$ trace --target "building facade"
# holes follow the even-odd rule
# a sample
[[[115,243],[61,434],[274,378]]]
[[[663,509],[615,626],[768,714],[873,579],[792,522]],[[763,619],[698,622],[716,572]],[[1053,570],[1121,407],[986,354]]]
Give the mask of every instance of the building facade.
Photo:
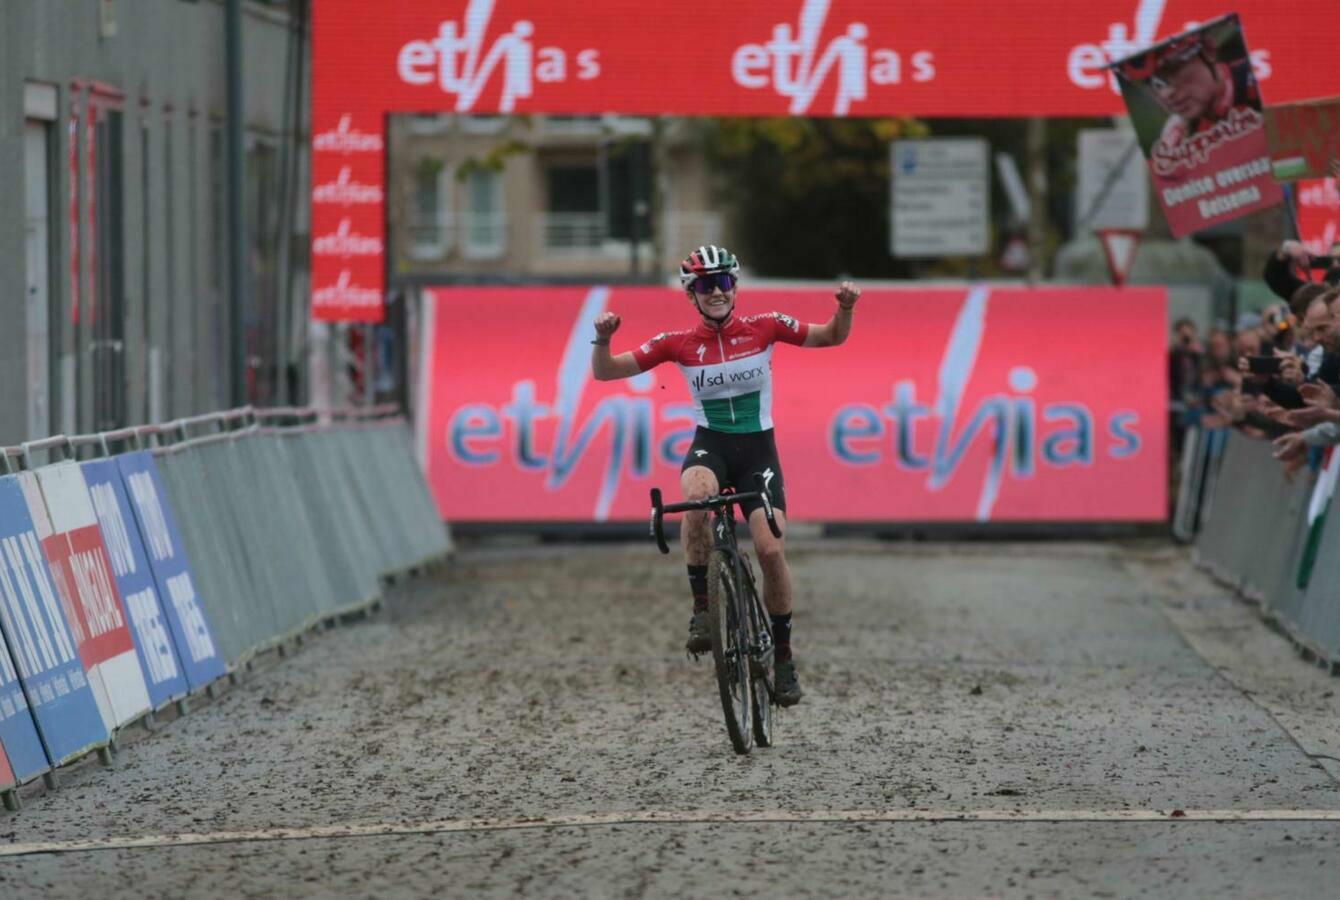
[[[241,0],[245,159],[243,184],[228,184],[225,0],[5,0],[0,10],[5,50],[0,61],[0,200],[0,322],[0,378],[15,388],[0,393],[0,443],[8,444],[56,433],[87,432],[225,408],[238,399],[230,390],[237,350],[232,341],[226,203],[229,191],[244,191],[247,242],[245,300],[246,400],[263,404],[298,399],[305,379],[306,155],[306,0]]]
[[[444,115],[396,115],[390,124],[389,190],[388,204],[392,281],[462,283],[495,281],[666,280],[688,250],[704,243],[729,243],[728,223],[712,205],[712,192],[700,141],[690,120],[605,116],[478,116]]]

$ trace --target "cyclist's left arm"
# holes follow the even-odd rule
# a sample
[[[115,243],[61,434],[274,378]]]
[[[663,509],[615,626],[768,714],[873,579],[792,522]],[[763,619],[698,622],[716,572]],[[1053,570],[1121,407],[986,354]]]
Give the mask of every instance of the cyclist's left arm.
[[[833,316],[828,322],[821,324],[812,324],[807,327],[803,347],[823,347],[840,345],[846,340],[852,325],[852,311],[860,295],[860,291],[853,282],[843,281],[835,295],[837,307]]]

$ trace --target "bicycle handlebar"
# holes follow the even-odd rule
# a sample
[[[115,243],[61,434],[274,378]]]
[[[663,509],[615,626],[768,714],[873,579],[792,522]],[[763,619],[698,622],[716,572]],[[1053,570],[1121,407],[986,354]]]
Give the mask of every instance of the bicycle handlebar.
[[[652,488],[650,493],[652,505],[651,522],[651,534],[663,555],[670,552],[664,536],[663,518],[666,513],[678,513],[718,508],[757,498],[762,499],[762,508],[771,533],[777,538],[782,538],[782,532],[776,520],[770,494],[763,476],[756,473],[755,478],[758,491],[718,495],[698,500],[692,500],[668,505],[664,504],[660,488]]]

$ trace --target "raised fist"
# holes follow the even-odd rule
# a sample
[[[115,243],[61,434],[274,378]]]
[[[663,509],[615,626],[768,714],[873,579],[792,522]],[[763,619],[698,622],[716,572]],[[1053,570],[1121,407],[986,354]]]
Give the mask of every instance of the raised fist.
[[[839,306],[845,310],[851,310],[861,295],[860,291],[853,282],[847,281],[842,281],[835,296]]]
[[[600,314],[596,320],[594,325],[598,338],[608,339],[619,327],[621,323],[621,318],[615,313],[607,311]]]

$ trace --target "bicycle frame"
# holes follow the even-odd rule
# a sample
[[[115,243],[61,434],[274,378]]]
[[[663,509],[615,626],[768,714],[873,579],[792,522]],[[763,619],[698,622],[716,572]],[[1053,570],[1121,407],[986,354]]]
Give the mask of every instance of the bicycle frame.
[[[663,518],[666,513],[701,511],[710,512],[713,535],[713,559],[729,559],[729,598],[726,626],[734,634],[730,640],[714,637],[713,649],[728,729],[737,752],[746,753],[755,737],[761,746],[772,745],[771,707],[773,703],[772,662],[773,645],[770,619],[758,591],[749,559],[740,551],[735,532],[734,505],[759,498],[771,533],[778,538],[782,537],[765,482],[757,476],[758,491],[721,495],[669,505],[664,504],[659,489],[652,489],[651,533],[663,554],[670,553],[664,534]],[[730,681],[732,677],[739,677],[742,690],[736,695]],[[737,674],[731,677],[723,666],[732,667]],[[736,710],[743,708],[742,718],[736,718]]]

